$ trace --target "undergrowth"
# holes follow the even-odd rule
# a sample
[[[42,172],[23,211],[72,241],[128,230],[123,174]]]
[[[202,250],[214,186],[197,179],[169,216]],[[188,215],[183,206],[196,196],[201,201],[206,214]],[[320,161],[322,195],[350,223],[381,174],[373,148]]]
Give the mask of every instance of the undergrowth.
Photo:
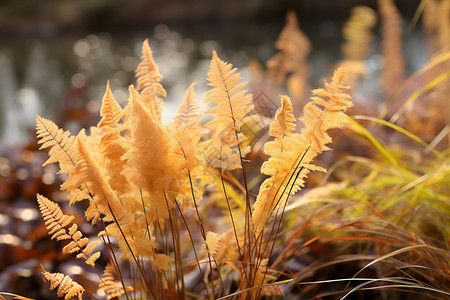
[[[444,34],[446,22],[438,23],[430,34],[436,53],[426,66],[406,80],[402,61],[400,17],[392,1],[379,1],[383,30],[383,54],[389,67],[382,73],[385,107],[370,112],[365,105],[351,100],[350,82],[356,91],[358,82],[366,72],[364,62],[370,52],[371,30],[377,14],[369,8],[356,8],[344,30],[345,56],[323,88],[315,89],[307,96],[307,57],[311,44],[300,30],[294,13],[290,12],[276,46],[280,51],[267,64],[266,87],[274,91],[287,88],[292,97],[282,94],[273,119],[259,114],[257,104],[236,69],[213,52],[207,79],[210,87],[204,100],[210,107],[202,113],[195,91],[195,82],[189,87],[173,119],[167,124],[162,123],[161,114],[166,93],[147,41],[143,43],[141,61],[136,71],[137,85],[129,87],[128,104],[122,108],[115,100],[108,83],[103,97],[99,124],[74,135],[41,116],[37,116],[37,133],[41,148],[49,151],[48,163],[59,163],[60,172],[69,175],[61,187],[71,205],[86,202],[85,218],[98,230],[98,236],[90,239],[79,230],[73,216],[64,213],[56,203],[41,195],[37,196],[40,209],[51,238],[69,241],[61,251],[84,260],[98,278],[98,290],[86,290],[67,275],[42,269],[43,276],[60,297],[81,299],[84,293],[94,298],[151,299],[250,299],[291,297],[323,299],[327,297],[344,299],[357,292],[370,298],[399,296],[442,298],[450,295],[449,235],[450,197],[449,117],[435,107],[448,100],[449,54],[446,39],[436,37]],[[335,154],[326,156],[330,170],[323,179],[315,173],[327,171],[317,164],[317,155],[331,148],[330,130],[339,142]],[[294,197],[305,185],[308,174],[312,183],[320,185]],[[294,106],[304,104],[303,116],[296,115]],[[210,122],[202,125],[202,114],[211,114]],[[420,100],[430,94],[436,98],[427,102]],[[353,105],[351,118],[344,113]]]

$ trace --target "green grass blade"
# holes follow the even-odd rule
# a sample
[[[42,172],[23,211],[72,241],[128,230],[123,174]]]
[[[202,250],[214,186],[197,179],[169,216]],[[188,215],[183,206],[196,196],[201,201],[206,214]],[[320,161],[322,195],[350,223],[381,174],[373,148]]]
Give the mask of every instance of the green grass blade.
[[[407,109],[410,105],[422,95],[430,90],[438,84],[449,77],[450,77],[450,70],[448,70],[448,71],[442,74],[435,78],[425,86],[414,93],[407,100],[391,118],[389,121],[393,123],[397,121],[400,117]]]
[[[390,164],[398,169],[402,169],[401,168],[398,162],[390,152],[363,126],[353,119],[347,116],[346,117],[348,122],[352,124],[356,129],[359,133],[366,137],[375,147],[380,153]]]
[[[397,125],[385,120],[373,117],[360,115],[355,115],[357,116],[352,116],[353,119],[358,120],[367,120],[378,123],[385,126],[393,129],[407,136],[413,140],[417,142],[423,146],[428,150],[438,157],[443,160],[445,160],[445,156],[441,153],[440,152],[433,148],[427,143],[421,139],[421,138],[407,130]]]

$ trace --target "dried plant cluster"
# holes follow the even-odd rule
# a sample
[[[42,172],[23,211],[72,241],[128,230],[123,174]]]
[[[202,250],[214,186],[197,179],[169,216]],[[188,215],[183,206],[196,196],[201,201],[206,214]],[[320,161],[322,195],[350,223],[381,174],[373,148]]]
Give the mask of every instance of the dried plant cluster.
[[[292,275],[283,268],[282,261],[296,256],[301,250],[328,235],[330,240],[339,240],[331,235],[336,229],[329,229],[337,220],[323,221],[347,213],[347,203],[330,213],[331,204],[318,213],[315,219],[298,213],[303,223],[292,227],[278,244],[281,227],[299,223],[289,204],[300,207],[303,202],[290,200],[294,194],[303,188],[310,171],[327,171],[313,162],[333,142],[328,132],[350,122],[358,138],[366,138],[379,154],[381,166],[387,161],[390,166],[382,168],[364,158],[351,157],[357,168],[373,167],[352,196],[347,196],[349,184],[306,194],[304,201],[326,197],[347,197],[365,205],[376,220],[364,218],[337,227],[368,231],[359,236],[344,236],[345,240],[367,240],[380,243],[371,246],[378,254],[389,249],[388,243],[405,246],[370,262],[363,270],[381,260],[405,253],[415,259],[419,253],[422,262],[440,264],[439,274],[449,274],[449,268],[445,263],[446,251],[433,245],[388,219],[364,197],[375,197],[366,184],[372,179],[382,177],[381,181],[388,182],[390,170],[406,182],[393,199],[431,177],[440,183],[450,170],[448,159],[420,138],[395,124],[417,96],[412,96],[388,121],[366,116],[347,117],[346,110],[353,106],[348,85],[349,79],[354,85],[359,78],[354,70],[338,67],[323,88],[313,90],[309,102],[304,107],[302,116],[295,115],[290,96],[280,94],[280,103],[264,140],[264,126],[257,126],[258,120],[263,119],[255,110],[253,97],[236,68],[224,61],[213,51],[207,78],[210,87],[203,100],[210,107],[202,113],[193,83],[189,86],[173,119],[167,125],[162,122],[163,98],[167,95],[149,43],[145,41],[142,46],[142,57],[136,71],[137,86],[130,86],[127,105],[123,108],[116,102],[108,82],[102,101],[99,124],[75,135],[58,127],[55,123],[40,116],[36,118],[37,136],[42,149],[48,149],[49,158],[44,164],[59,163],[60,172],[68,175],[61,188],[67,195],[69,204],[86,203],[85,217],[98,231],[98,237],[92,242],[80,232],[73,216],[64,214],[59,205],[41,195],[36,196],[45,224],[52,239],[69,241],[61,251],[66,254],[75,254],[98,274],[98,286],[109,299],[178,299],[195,298],[218,299],[259,299],[263,297],[282,298],[284,285],[294,287],[322,266],[318,265]],[[293,97],[301,95],[307,79],[306,57],[312,46],[299,28],[295,14],[291,11],[276,46],[281,51],[268,61],[267,81],[274,85],[286,84],[288,90],[295,90]],[[436,174],[418,174],[400,165],[404,157],[398,159],[390,152],[367,130],[356,121],[362,119],[384,125],[401,133],[426,146],[443,164]],[[379,9],[383,25],[383,50],[386,60],[392,67],[383,74],[386,102],[391,104],[399,93],[399,85],[403,80],[403,64],[401,60],[400,17],[391,0],[379,0]],[[376,20],[374,11],[366,7],[357,7],[343,32],[347,41],[343,49],[346,60],[340,63],[361,66],[369,51],[372,38],[370,31]],[[67,275],[42,270],[43,276],[60,297],[81,299],[85,292],[94,297],[95,291],[87,291]],[[324,230],[297,249],[294,245],[313,223]],[[450,76],[448,72],[427,85],[423,92],[433,89],[441,81]],[[429,63],[435,67],[448,60],[448,51]],[[391,277],[391,282],[411,286],[410,282]],[[211,116],[209,123],[201,124],[204,113]],[[423,284],[423,288],[436,292],[430,285]],[[124,273],[123,261],[131,266]],[[249,177],[249,169],[259,171]],[[103,276],[97,269],[104,266]],[[265,162],[257,164],[261,156]],[[378,231],[382,237],[373,237]]]
[[[254,118],[252,96],[245,88],[246,84],[232,65],[221,60],[214,51],[207,79],[211,87],[204,101],[213,105],[206,112],[214,117],[206,125],[200,126],[202,113],[194,91],[194,83],[190,86],[173,120],[168,125],[161,122],[162,98],[165,94],[159,73],[147,41],[143,45],[141,62],[136,70],[138,90],[131,86],[128,104],[123,110],[115,100],[108,85],[102,102],[101,119],[97,126],[90,129],[89,135],[83,130],[75,136],[58,128],[52,121],[37,116],[37,132],[41,148],[48,148],[50,157],[44,165],[57,162],[61,172],[70,175],[60,188],[69,194],[71,204],[86,200],[90,203],[85,213],[87,220],[104,228],[99,234],[109,252],[117,252],[115,244],[119,245],[120,253],[138,269],[142,288],[149,297],[164,298],[164,291],[173,290],[179,297],[185,292],[180,286],[183,276],[183,258],[181,254],[180,231],[183,225],[180,219],[188,208],[202,212],[199,203],[213,168],[219,172],[222,181],[225,172],[241,169],[245,175],[245,159],[252,148],[241,128]],[[277,213],[286,205],[287,199],[304,185],[304,179],[310,171],[325,170],[310,163],[314,157],[328,148],[331,139],[327,132],[330,128],[341,127],[345,120],[344,111],[352,105],[345,84],[347,77],[346,69],[338,68],[333,76],[331,83],[325,83],[325,89],[314,90],[312,100],[305,108],[305,113],[301,120],[304,125],[300,133],[295,133],[295,121],[289,96],[281,96],[282,103],[270,128],[270,134],[275,140],[266,143],[265,151],[269,158],[260,171],[270,177],[262,184],[255,202],[246,192],[247,206],[245,228],[233,228],[236,235],[234,250],[228,249],[225,257],[222,248],[223,235],[206,230],[198,214],[210,269],[211,285],[220,278],[218,258],[241,262],[239,290],[260,286],[276,279],[267,268],[267,251],[261,250],[261,245],[268,243],[263,235],[272,215]],[[101,252],[91,253],[99,241],[89,243],[72,221],[74,217],[63,214],[58,204],[38,194],[38,202],[47,228],[53,239],[71,241],[62,249],[63,253],[75,253],[94,269]],[[99,285],[110,298],[122,294],[133,288],[111,286],[112,271],[117,265],[116,254],[106,268]],[[53,286],[59,285],[58,295],[81,295],[82,291],[75,282],[44,271],[45,278],[51,281]],[[248,293],[254,298],[281,290],[270,287]],[[220,289],[204,286],[210,295],[218,296],[226,291],[224,286]],[[230,210],[230,218],[239,216]]]

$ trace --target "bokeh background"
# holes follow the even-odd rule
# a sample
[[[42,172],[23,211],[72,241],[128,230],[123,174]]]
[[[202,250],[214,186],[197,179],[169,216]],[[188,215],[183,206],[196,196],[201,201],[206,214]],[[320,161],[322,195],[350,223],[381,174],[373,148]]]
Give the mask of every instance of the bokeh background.
[[[128,85],[135,83],[134,70],[139,61],[142,41],[148,38],[163,79],[163,84],[169,95],[165,100],[164,121],[169,120],[190,83],[197,80],[196,91],[200,100],[207,88],[205,79],[213,49],[217,50],[221,58],[234,64],[241,72],[244,79],[249,80],[248,62],[253,59],[262,64],[277,52],[274,44],[284,24],[287,10],[291,7],[297,13],[300,27],[311,41],[313,48],[308,60],[311,66],[311,83],[313,87],[321,84],[321,78],[327,75],[340,58],[341,26],[348,17],[351,8],[357,5],[367,5],[375,9],[376,1],[341,0],[261,1],[252,0],[214,1],[201,0],[195,1],[89,0],[41,1],[25,0],[2,0],[0,7],[0,290],[38,299],[50,297],[47,286],[43,286],[38,266],[42,260],[64,262],[55,243],[49,241],[35,202],[35,193],[39,192],[59,200],[58,183],[55,166],[41,167],[47,153],[38,152],[34,134],[35,114],[54,120],[58,125],[76,134],[80,128],[96,124],[102,96],[109,79],[115,98],[124,106],[126,102]],[[404,51],[408,75],[424,65],[429,58],[420,28],[408,26],[421,0],[404,0],[395,2],[405,20]],[[379,40],[375,40],[369,63],[372,72],[363,88],[367,89],[366,95],[377,95],[377,84],[370,85],[383,65],[379,52]],[[77,262],[71,261],[62,265],[61,270],[73,274],[82,274],[82,266]],[[81,218],[82,214],[71,208],[66,208]],[[90,279],[76,278],[81,283]],[[379,24],[374,30],[379,31]]]

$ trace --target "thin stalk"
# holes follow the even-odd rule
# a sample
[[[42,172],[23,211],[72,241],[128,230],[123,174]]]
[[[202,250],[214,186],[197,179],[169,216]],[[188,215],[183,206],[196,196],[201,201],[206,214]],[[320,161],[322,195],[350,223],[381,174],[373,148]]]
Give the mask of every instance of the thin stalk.
[[[240,258],[240,259],[242,266],[244,275],[246,279],[247,281],[248,279],[246,271],[245,264],[245,263],[243,259],[243,256],[241,248],[239,242],[237,234],[237,232],[233,216],[228,197],[224,183],[223,175],[223,171],[221,170],[220,175],[221,173],[221,181],[223,190],[231,220],[233,228],[233,230]]]
[[[116,256],[114,251],[108,234],[106,234],[106,237],[108,241],[108,244],[106,241],[103,235],[101,237],[107,251],[111,259],[112,256],[112,261],[116,270],[124,290],[126,290],[126,287],[122,276]],[[102,216],[99,213],[102,224],[106,233],[106,226]],[[103,280],[95,268],[94,269],[95,271],[100,278],[100,281],[103,282]],[[93,201],[92,203],[94,204],[98,211],[97,205]],[[127,300],[129,300],[127,293],[125,293]],[[97,225],[98,230],[100,230],[98,224]],[[92,198],[91,194],[88,195]],[[110,250],[109,248],[111,248],[111,252]]]
[[[164,197],[168,211],[171,228],[171,232],[172,242],[175,254],[176,272],[175,280],[175,284],[177,288],[177,292],[180,293],[180,289],[179,285],[181,281],[181,299],[185,299],[185,288],[183,274],[182,262],[180,248],[180,244],[179,235],[177,231],[178,227],[179,226],[175,226],[175,222],[174,217],[171,212],[171,209],[169,209],[168,201],[166,193],[164,193]]]
[[[185,218],[181,211],[181,210],[177,201],[175,201],[176,204],[182,220],[184,224],[189,235],[193,250],[195,258],[196,259],[198,268],[203,282],[205,286],[206,294],[207,292],[207,297],[210,298],[210,296],[204,276],[203,272],[199,263],[199,260],[193,239],[192,235],[189,228]]]
[[[281,194],[274,206],[274,208],[277,207],[282,198],[285,194],[287,188],[288,188],[289,184],[294,176],[294,174],[296,177],[292,184],[290,191],[291,191],[295,182],[303,167],[301,167],[301,169],[296,176],[296,173],[298,168],[303,160],[307,152],[310,148],[309,146],[298,159],[298,162],[297,162],[291,167],[295,169],[294,170],[289,177],[289,178]],[[263,251],[261,251],[261,247],[263,243],[255,243],[257,244],[259,249],[257,255],[258,253],[257,257],[262,257],[261,253],[265,253],[267,247],[272,235],[275,223],[273,223],[272,227],[269,234],[268,242],[266,243]],[[280,185],[277,189],[274,196],[273,196],[275,199],[280,191],[282,185]],[[264,231],[264,229],[259,235],[257,238],[257,242],[261,237],[262,240]],[[266,224],[263,226],[266,226],[267,222],[266,220]],[[284,182],[285,178],[284,180],[283,178],[283,184]],[[286,204],[287,202],[288,198],[287,200],[286,198]]]
[[[276,237],[278,234],[282,219],[289,196],[301,171],[303,170],[304,166],[300,166],[306,154],[310,148],[310,145],[303,153],[299,158],[292,173],[289,178],[287,183],[284,188],[274,207],[277,207],[281,200],[285,194],[287,188],[288,188],[289,184],[290,186],[289,192],[283,206],[282,213],[279,220],[277,228],[274,234],[273,239],[272,246],[268,256],[270,258],[272,254],[274,248]],[[272,238],[273,229],[274,229],[275,222],[274,222],[270,231],[269,236],[266,244],[265,242],[264,251],[260,249],[259,253],[258,258],[260,257],[258,264],[262,261],[262,255],[261,254],[265,253],[268,246]],[[281,187],[280,185],[275,193],[274,198],[275,198],[279,191]],[[267,273],[267,267],[263,276],[263,282]],[[258,290],[256,299],[258,298],[261,291],[262,290]],[[275,219],[276,219],[279,209],[278,207],[275,215]],[[291,180],[295,174],[295,178],[290,185]],[[260,235],[262,239],[263,234],[263,230]],[[260,248],[263,243],[259,244]],[[297,169],[300,167],[300,170]]]
[[[205,246],[207,250],[209,265],[210,265],[211,275],[213,268],[212,270],[211,256],[214,261],[215,264],[218,271],[218,276],[224,290],[224,285],[223,280],[220,273],[220,268],[215,259],[215,258],[210,255],[210,252],[207,244],[206,243],[206,235],[202,220],[198,209],[197,202],[195,197],[193,185],[190,170],[188,170],[188,176],[191,189],[191,193],[193,200],[197,216],[200,223],[201,234],[205,243]],[[212,285],[213,293],[215,298],[215,296],[214,285]],[[211,277],[212,282],[213,282],[213,278]]]
[[[142,189],[139,190],[142,204],[144,214],[146,223],[147,231],[149,239],[150,240],[151,240],[150,231],[149,225],[146,212],[144,201],[142,191]]]
[[[234,131],[236,139],[236,143],[238,148],[239,156],[244,184],[246,201],[245,222],[244,244],[244,248],[248,248],[250,250],[250,246],[252,242],[252,236],[253,230],[251,230],[251,220],[252,212],[249,198],[249,194],[246,171],[244,164],[238,136],[238,131],[235,117],[232,105],[231,104],[231,97],[232,95],[229,90],[224,79],[224,75],[221,69],[218,65],[218,69],[220,73],[220,77],[222,80],[223,86],[227,95],[227,98],[230,110],[230,113],[233,124]],[[252,258],[249,254],[248,259],[250,263],[252,262]],[[250,276],[252,273],[252,263],[250,265]],[[243,253],[251,253],[247,251]]]
[[[142,269],[141,268],[140,263],[139,263],[131,249],[131,248],[117,220],[108,202],[107,204],[112,216],[113,216],[114,220],[117,225],[120,232],[133,258],[136,263],[138,269],[143,280],[145,281],[146,285],[145,285],[147,288],[155,298],[157,298],[146,277]]]
[[[282,219],[284,214],[288,199],[286,199],[285,203],[284,203],[281,215],[278,223],[277,228],[274,235],[271,249],[268,256],[270,258],[273,252],[274,247],[276,238],[278,234],[281,225]],[[299,171],[298,171],[290,188],[288,195],[290,195],[291,192],[294,186],[294,184],[302,170],[303,170],[303,166],[301,166]],[[263,276],[262,283],[264,282],[265,277],[267,273],[267,268],[266,268]],[[258,290],[258,294],[257,295],[262,291],[260,290]],[[276,215],[278,214],[278,208]],[[301,163],[300,161],[299,164]]]

